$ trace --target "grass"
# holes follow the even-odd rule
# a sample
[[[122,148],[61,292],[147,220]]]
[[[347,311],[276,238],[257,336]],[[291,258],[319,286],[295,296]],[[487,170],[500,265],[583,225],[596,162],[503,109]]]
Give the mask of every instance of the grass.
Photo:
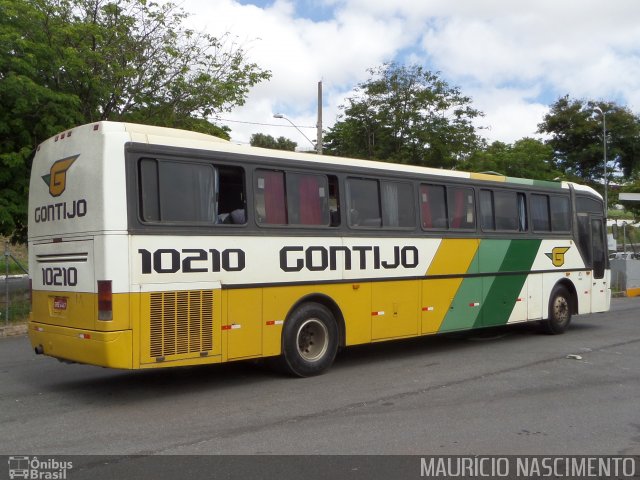
[[[8,309],[9,325],[25,323],[28,319],[31,306],[27,293],[10,294]],[[8,238],[0,236],[0,255],[2,258],[0,261],[0,276],[4,276],[6,272],[6,262],[9,261],[9,275],[25,273],[15,261],[10,256],[5,256],[5,249],[7,245]],[[28,269],[28,250],[26,244],[14,244],[8,243],[8,251],[23,267]],[[7,326],[7,300],[5,297],[4,291],[0,291],[0,326]]]
[[[23,299],[15,297],[10,300],[9,307],[9,325],[20,324],[28,321],[31,306],[29,299]],[[6,305],[4,301],[0,305],[1,309],[0,314],[0,326],[3,326],[7,324],[6,319]]]
[[[0,261],[0,275],[4,275],[6,271],[6,262],[8,259],[9,265],[9,274],[23,274],[25,273],[15,261],[10,257],[5,257],[5,249],[7,244],[8,238],[0,236],[1,248],[2,261]],[[26,269],[28,270],[28,250],[26,244],[18,244],[14,245],[9,242],[8,247],[9,253]]]

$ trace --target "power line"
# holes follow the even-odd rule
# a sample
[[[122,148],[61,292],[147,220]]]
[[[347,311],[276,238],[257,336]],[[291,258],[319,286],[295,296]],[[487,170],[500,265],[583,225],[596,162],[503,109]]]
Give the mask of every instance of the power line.
[[[266,123],[246,121],[227,119],[222,118],[218,117],[213,117],[216,121],[229,122],[247,124],[254,125],[279,127],[294,128],[294,126],[280,123],[277,124],[273,123]],[[311,128],[315,129],[317,126],[298,126],[298,128],[307,128],[311,129]]]

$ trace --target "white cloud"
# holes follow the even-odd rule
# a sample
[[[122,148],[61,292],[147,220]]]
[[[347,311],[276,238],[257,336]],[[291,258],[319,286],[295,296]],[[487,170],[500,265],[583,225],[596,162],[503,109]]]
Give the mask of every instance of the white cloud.
[[[393,59],[425,60],[427,68],[440,72],[443,78],[462,89],[486,115],[479,123],[491,128],[483,132],[489,139],[511,142],[525,136],[533,136],[549,104],[561,95],[568,94],[573,97],[612,100],[627,105],[635,111],[640,110],[640,3],[635,0],[562,0],[539,0],[535,2],[515,2],[507,0],[395,0],[315,0],[298,3],[291,0],[277,0],[262,8],[229,0],[183,0],[182,7],[195,15],[190,20],[195,27],[217,35],[230,31],[244,45],[251,60],[272,71],[273,78],[252,90],[244,106],[224,116],[236,120],[284,125],[270,126],[231,123],[233,140],[247,142],[251,134],[257,132],[288,136],[305,149],[308,142],[285,121],[272,119],[272,113],[283,113],[299,126],[313,126],[316,122],[316,86],[319,79],[324,83],[324,127],[334,124],[340,106],[356,84],[368,78],[367,69]],[[302,129],[311,139],[315,139],[315,129]],[[322,17],[314,20],[314,11],[322,11]]]

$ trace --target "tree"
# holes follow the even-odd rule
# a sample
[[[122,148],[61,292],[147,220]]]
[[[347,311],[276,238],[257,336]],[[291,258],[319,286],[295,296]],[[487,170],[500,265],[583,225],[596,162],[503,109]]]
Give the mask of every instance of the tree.
[[[212,115],[242,105],[250,88],[271,75],[254,64],[246,61],[244,51],[228,34],[218,38],[184,28],[183,23],[187,14],[171,3],[154,3],[143,0],[0,0],[0,117],[0,233],[24,238],[26,226],[26,206],[28,183],[29,155],[39,142],[65,129],[79,124],[102,120],[128,121],[191,129],[228,138],[228,128],[215,126],[207,120]]]
[[[392,63],[368,71],[373,77],[357,86],[356,94],[347,100],[348,104],[341,107],[343,111],[339,120],[325,135],[325,152],[330,154],[382,160],[399,163],[451,168],[482,144],[472,124],[473,119],[483,114],[471,106],[471,98],[462,95],[458,87],[452,87],[435,73],[424,70],[420,65],[402,66]]]
[[[549,112],[539,126],[539,132],[551,135],[548,144],[553,148],[555,166],[558,170],[575,175],[587,183],[597,186],[601,184],[604,176],[603,149],[603,127],[602,116],[597,107],[606,113],[607,145],[607,156],[610,174],[615,169],[620,169],[627,178],[640,168],[640,118],[627,108],[611,102],[600,102],[570,99],[568,95],[558,99],[551,107]]]
[[[542,180],[553,180],[563,174],[554,168],[553,155],[553,149],[542,141],[530,138],[523,138],[511,144],[496,141],[486,147],[473,152],[468,158],[460,164],[460,169],[478,172],[494,172],[509,176]]]
[[[251,136],[250,141],[250,145],[258,147],[274,149],[281,150],[294,151],[297,146],[297,143],[293,141],[282,136],[278,137],[277,139],[270,135],[260,134],[262,133],[256,133]]]

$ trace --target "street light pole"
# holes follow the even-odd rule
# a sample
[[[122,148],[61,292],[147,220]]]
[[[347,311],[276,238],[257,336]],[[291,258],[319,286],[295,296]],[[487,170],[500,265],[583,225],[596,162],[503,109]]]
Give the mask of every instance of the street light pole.
[[[323,143],[322,120],[322,81],[318,81],[318,90],[317,121],[317,138],[316,147],[318,155],[322,155],[323,151]]]
[[[604,166],[603,170],[604,174],[604,194],[605,216],[605,220],[608,214],[607,181],[607,152],[606,129],[606,112],[596,105],[593,109],[599,111],[602,117],[603,129],[603,152]]]
[[[316,145],[294,124],[291,120],[282,114],[278,113],[277,113],[273,115],[274,118],[283,119],[289,122],[308,142],[316,149]]]

